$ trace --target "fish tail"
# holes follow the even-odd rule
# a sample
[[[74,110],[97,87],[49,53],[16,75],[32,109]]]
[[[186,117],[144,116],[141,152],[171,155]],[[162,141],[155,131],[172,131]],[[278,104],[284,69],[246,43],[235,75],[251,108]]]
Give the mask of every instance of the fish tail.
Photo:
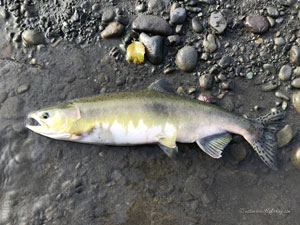
[[[246,138],[247,140],[259,156],[264,163],[270,168],[274,170],[278,170],[278,161],[277,157],[278,149],[276,137],[276,133],[277,133],[280,127],[280,123],[278,121],[282,120],[284,116],[284,111],[274,111],[267,114],[257,118],[253,120],[254,127],[250,133],[251,138]]]

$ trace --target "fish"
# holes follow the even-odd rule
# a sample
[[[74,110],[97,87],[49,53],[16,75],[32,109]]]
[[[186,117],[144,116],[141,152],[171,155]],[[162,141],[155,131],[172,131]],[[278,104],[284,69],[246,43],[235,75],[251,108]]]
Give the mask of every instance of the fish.
[[[221,158],[224,150],[232,139],[232,134],[241,135],[252,147],[264,163],[273,170],[278,170],[276,133],[279,129],[279,121],[283,119],[284,114],[280,109],[254,119],[246,118],[228,111],[216,105],[190,98],[178,95],[168,80],[161,79],[152,83],[148,88],[135,91],[108,93],[66,101],[57,105],[32,112],[27,115],[26,127],[36,133],[51,138],[61,140],[92,144],[126,146],[130,145],[157,144],[163,152],[172,158],[178,155],[177,142],[184,143],[196,143],[205,153],[214,158]]]

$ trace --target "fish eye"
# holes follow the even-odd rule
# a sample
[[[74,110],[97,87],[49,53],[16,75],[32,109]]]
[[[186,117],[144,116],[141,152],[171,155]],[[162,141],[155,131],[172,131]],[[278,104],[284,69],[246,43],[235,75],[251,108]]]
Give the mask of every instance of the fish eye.
[[[48,119],[50,116],[49,112],[44,112],[42,115],[43,120],[44,119]]]

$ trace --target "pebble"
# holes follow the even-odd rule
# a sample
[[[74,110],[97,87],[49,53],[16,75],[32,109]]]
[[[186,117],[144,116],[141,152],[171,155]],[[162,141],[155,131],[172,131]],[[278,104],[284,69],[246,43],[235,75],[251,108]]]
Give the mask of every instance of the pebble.
[[[171,23],[174,24],[181,24],[185,21],[186,17],[186,10],[183,8],[175,8],[175,9],[171,11],[170,18]]]
[[[293,72],[296,76],[300,76],[300,67],[296,67]]]
[[[300,48],[297,46],[292,46],[291,50],[290,51],[290,63],[295,66],[299,66],[300,64]]]
[[[113,38],[121,36],[123,33],[125,28],[124,27],[121,23],[117,22],[113,22],[109,24],[101,33],[102,38],[106,38],[105,39],[109,38]]]
[[[294,107],[299,114],[300,114],[300,91],[298,91],[294,93],[293,96],[293,103]]]
[[[294,166],[298,169],[300,169],[300,147],[299,147],[295,149],[291,152],[291,161]]]
[[[264,70],[271,72],[273,74],[277,73],[276,72],[276,70],[273,64],[264,64],[263,66]]]
[[[300,88],[300,78],[297,78],[293,80],[291,84],[294,88]]]
[[[208,34],[206,38],[204,39],[203,43],[204,51],[206,52],[213,53],[217,48],[216,40],[215,35],[211,34]]]
[[[137,5],[135,9],[138,13],[141,13],[146,11],[146,5],[144,3],[140,3],[142,4]]]
[[[163,40],[161,36],[153,36],[151,37],[144,33],[141,33],[139,37],[139,41],[143,43],[146,49],[146,55],[149,61],[153,64],[160,64],[163,60]]]
[[[286,125],[277,133],[276,137],[277,136],[278,147],[280,147],[280,148],[285,146],[290,143],[290,142],[293,138],[294,137],[292,127],[290,125]]]
[[[199,79],[199,81],[200,87],[207,90],[212,88],[213,79],[212,75],[208,74],[203,74],[205,75],[201,75]]]
[[[289,97],[281,92],[280,91],[276,91],[275,94],[276,97],[283,99],[287,101],[289,101]]]
[[[283,81],[285,81],[290,80],[292,72],[292,69],[290,65],[286,64],[287,65],[283,65],[280,70],[279,73],[279,79]]]
[[[267,19],[270,25],[270,27],[274,27],[275,25],[275,21],[272,17],[268,16],[267,15]]]
[[[113,9],[111,8],[105,8],[103,11],[102,17],[102,21],[104,22],[108,22],[113,20],[115,16],[115,13]]]
[[[278,17],[279,13],[277,9],[273,7],[267,7],[267,14],[272,17]]]
[[[221,83],[221,89],[224,90],[232,90],[234,86],[234,83],[231,81],[225,81]]]
[[[202,92],[198,97],[197,99],[201,101],[207,102],[212,104],[216,103],[216,100],[214,96],[213,96],[209,93],[204,93]]]
[[[251,71],[246,74],[246,79],[250,80],[253,79],[254,73]]]
[[[176,63],[179,68],[183,71],[187,72],[191,72],[196,66],[198,59],[198,54],[197,50],[193,47],[189,46],[185,46],[179,50],[176,56]]]
[[[223,56],[218,63],[219,66],[224,69],[228,67],[232,61],[232,58],[229,56]]]
[[[132,26],[132,28],[135,30],[147,32],[154,34],[162,35],[164,36],[168,36],[172,34],[172,29],[170,25],[162,18],[157,16],[149,15],[140,15],[133,21]]]
[[[258,15],[249,15],[251,16],[247,16],[245,21],[245,25],[250,32],[254,33],[261,34],[267,31],[268,30],[270,25],[268,21],[265,17]]]
[[[280,46],[284,45],[285,44],[285,40],[281,37],[277,37],[279,38],[275,38],[274,41],[275,45]]]
[[[20,85],[17,89],[17,94],[21,94],[24,93],[29,90],[30,86],[26,84],[24,84]]]
[[[31,45],[34,45],[45,44],[45,39],[44,35],[40,32],[36,30],[27,30],[23,31],[22,35],[22,39],[27,43]]]
[[[203,31],[203,27],[201,23],[199,18],[197,17],[193,17],[192,22],[192,27],[193,31],[197,33],[201,33]]]
[[[278,86],[277,84],[271,83],[267,83],[263,85],[262,84],[261,90],[265,92],[271,91],[276,89]]]
[[[169,3],[169,0],[149,0],[148,2],[148,6],[149,12],[159,13],[165,9],[166,5],[170,4]]]
[[[225,30],[227,26],[227,22],[225,18],[224,17],[221,12],[213,12],[210,17],[209,20],[209,22],[210,26],[214,29],[220,34]]]
[[[169,45],[175,46],[179,45],[179,44],[181,40],[180,41],[180,36],[178,35],[171,35],[167,37],[167,38]]]

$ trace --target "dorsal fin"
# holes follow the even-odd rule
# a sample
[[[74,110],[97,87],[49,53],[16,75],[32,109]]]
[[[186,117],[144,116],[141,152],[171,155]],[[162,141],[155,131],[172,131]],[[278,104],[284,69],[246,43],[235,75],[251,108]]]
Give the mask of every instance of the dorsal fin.
[[[148,90],[149,89],[161,92],[172,94],[176,95],[177,94],[175,90],[168,80],[164,78],[157,80],[152,83],[148,86]]]

